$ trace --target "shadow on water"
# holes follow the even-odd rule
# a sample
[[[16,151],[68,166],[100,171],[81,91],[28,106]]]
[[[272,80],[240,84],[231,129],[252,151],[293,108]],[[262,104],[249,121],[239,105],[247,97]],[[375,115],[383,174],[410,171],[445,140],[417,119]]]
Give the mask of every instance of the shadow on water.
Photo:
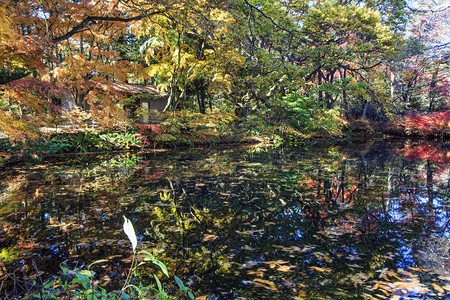
[[[182,278],[198,296],[214,295],[219,299],[380,299],[407,296],[411,299],[444,299],[450,295],[450,216],[449,209],[450,187],[450,152],[448,145],[420,144],[395,142],[362,145],[267,149],[229,149],[223,150],[201,149],[138,155],[125,154],[112,157],[97,156],[88,160],[78,159],[13,169],[1,175],[3,180],[0,186],[0,257],[3,268],[18,277],[40,276],[45,277],[58,273],[61,262],[79,266],[100,259],[109,259],[108,263],[98,264],[96,271],[103,286],[118,287],[123,280],[130,263],[131,248],[122,230],[123,214],[133,222],[139,236],[139,247],[152,252],[169,267],[169,272]],[[1,271],[2,289],[0,297],[13,293],[10,279]],[[141,275],[144,282],[154,270],[144,270]]]

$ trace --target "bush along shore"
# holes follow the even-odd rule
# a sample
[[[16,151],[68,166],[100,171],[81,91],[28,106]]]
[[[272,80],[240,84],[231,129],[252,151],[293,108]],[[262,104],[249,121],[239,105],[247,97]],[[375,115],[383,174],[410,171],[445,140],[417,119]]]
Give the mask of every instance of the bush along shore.
[[[152,124],[136,124],[113,128],[101,128],[83,123],[57,128],[41,128],[36,138],[30,139],[26,137],[11,139],[6,137],[0,138],[0,167],[23,162],[41,162],[44,158],[62,154],[75,154],[123,151],[140,151],[146,149],[203,146],[212,147],[225,144],[259,143],[265,145],[275,145],[285,143],[306,143],[318,140],[334,143],[354,139],[359,140],[363,139],[399,137],[427,139],[448,139],[450,135],[450,111],[427,114],[411,113],[395,121],[385,122],[376,122],[365,119],[359,119],[348,121],[337,114],[328,118],[324,118],[318,114],[314,117],[310,117],[301,124],[297,116],[287,115],[276,116],[252,114],[239,119],[234,114],[215,111],[204,114],[182,111],[175,113],[161,114],[159,122]]]

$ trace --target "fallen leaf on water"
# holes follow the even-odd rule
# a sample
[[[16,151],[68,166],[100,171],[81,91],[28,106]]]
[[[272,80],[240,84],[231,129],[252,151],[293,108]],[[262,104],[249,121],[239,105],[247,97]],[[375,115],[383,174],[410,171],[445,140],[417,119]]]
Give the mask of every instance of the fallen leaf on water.
[[[276,287],[275,283],[271,282],[271,281],[258,278],[257,278],[252,281],[252,282],[255,286],[260,287],[261,287],[274,291],[278,291],[277,287]]]
[[[280,266],[276,269],[279,271],[284,272],[291,272],[291,268],[295,268],[295,266]]]
[[[415,271],[422,272],[426,271],[426,270],[419,268],[412,267],[408,267],[408,269]]]
[[[203,237],[202,242],[211,241],[215,240],[219,237],[218,236],[210,234],[205,234]]]
[[[433,288],[440,293],[444,294],[445,292],[445,290],[440,286],[435,283],[432,283]]]
[[[252,271],[252,270],[247,271],[247,274],[252,275],[254,275],[258,277],[263,277],[264,275],[264,271],[265,273],[266,269],[260,268],[256,271]]]
[[[323,267],[325,268],[323,268],[319,267],[313,266],[308,268],[313,269],[314,269],[320,272],[332,272],[332,269],[330,268]]]
[[[386,274],[391,277],[393,277],[399,280],[400,281],[402,281],[402,278],[398,276],[398,274],[396,272],[389,270],[385,272],[387,273]]]
[[[273,268],[280,265],[289,263],[290,262],[279,260],[275,261],[262,262],[265,264],[267,264],[271,267],[269,268]]]

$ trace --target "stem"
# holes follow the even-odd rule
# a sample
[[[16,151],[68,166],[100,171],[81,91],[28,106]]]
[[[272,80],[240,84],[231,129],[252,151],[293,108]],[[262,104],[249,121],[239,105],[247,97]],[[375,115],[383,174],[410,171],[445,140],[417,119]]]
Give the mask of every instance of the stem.
[[[133,270],[133,266],[135,262],[136,253],[134,250],[133,255],[133,256],[129,272],[128,273],[126,280],[116,299],[117,300],[119,300],[123,292],[127,287],[127,285],[130,279],[131,274]]]

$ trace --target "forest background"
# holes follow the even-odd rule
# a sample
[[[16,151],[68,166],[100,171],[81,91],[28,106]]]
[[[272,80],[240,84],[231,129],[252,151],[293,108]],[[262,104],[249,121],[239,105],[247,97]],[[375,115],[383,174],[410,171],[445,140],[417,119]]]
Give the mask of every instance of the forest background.
[[[127,0],[96,1],[86,0],[3,0],[0,5],[0,119],[2,162],[16,155],[40,161],[44,155],[65,152],[85,152],[159,145],[234,142],[240,142],[257,137],[274,141],[295,141],[318,137],[335,138],[355,133],[360,136],[370,136],[376,133],[447,138],[450,130],[449,91],[450,8],[445,1],[405,1],[401,0],[357,1],[338,0],[316,1],[294,0],[226,0],[204,1],[157,0],[153,1]],[[164,98],[164,112],[142,110],[141,102],[145,99]],[[144,87],[151,89],[152,93],[126,93],[120,85],[138,89]],[[54,134],[64,125],[73,125],[82,131]],[[72,99],[74,106],[70,110],[62,108],[66,99]]]

